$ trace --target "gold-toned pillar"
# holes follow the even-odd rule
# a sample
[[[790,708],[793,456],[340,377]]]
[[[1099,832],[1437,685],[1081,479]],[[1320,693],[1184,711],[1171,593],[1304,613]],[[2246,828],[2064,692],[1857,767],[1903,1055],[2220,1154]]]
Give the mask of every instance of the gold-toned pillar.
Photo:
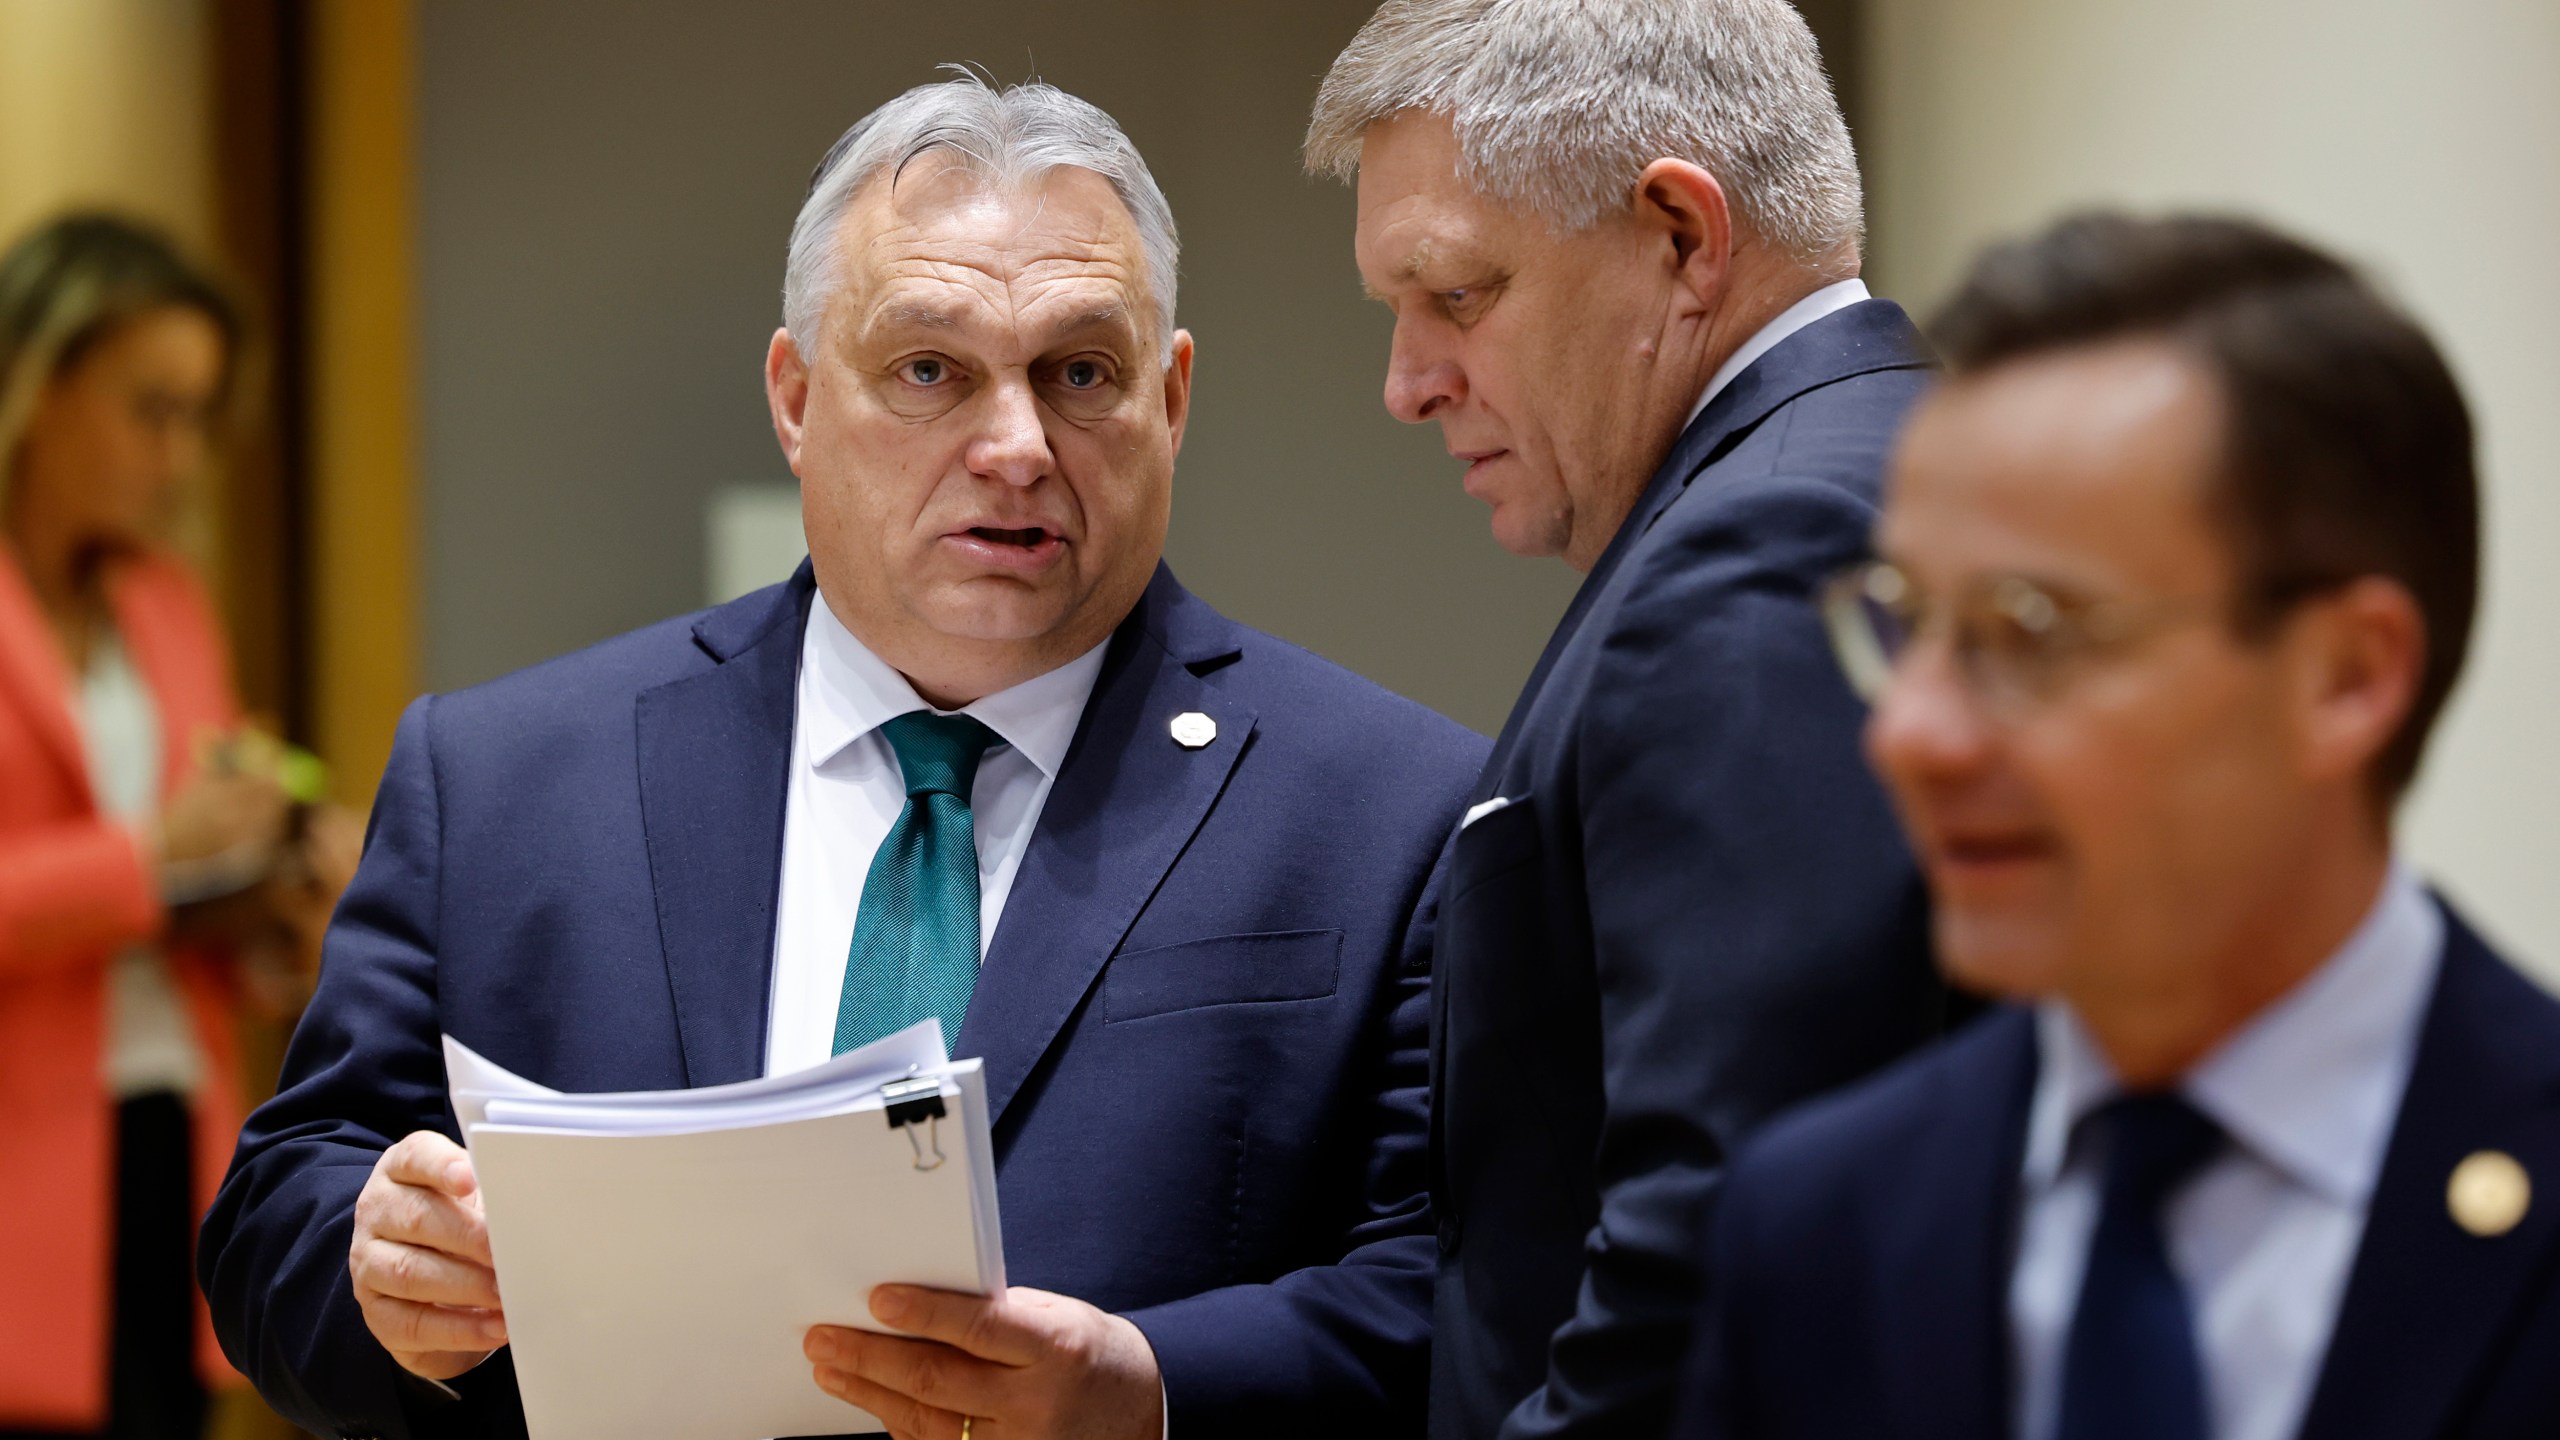
[[[368,803],[384,766],[399,713],[417,689],[415,246],[415,17],[410,0],[340,0],[311,7],[309,14],[310,225],[308,323],[312,705],[314,739],[335,770],[337,797],[360,808]]]

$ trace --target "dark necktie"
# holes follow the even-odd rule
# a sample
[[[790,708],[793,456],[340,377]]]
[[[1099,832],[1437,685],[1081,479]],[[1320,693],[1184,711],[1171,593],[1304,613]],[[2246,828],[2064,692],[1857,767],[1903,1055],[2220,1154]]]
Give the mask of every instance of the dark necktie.
[[[2164,1198],[2217,1150],[2222,1134],[2213,1122],[2174,1093],[2130,1096],[2112,1102],[2089,1117],[2108,1132],[2103,1197],[2066,1351],[2057,1440],[2205,1440],[2210,1433],[2202,1371],[2189,1301],[2169,1261],[2160,1218]]]
[[[977,979],[981,928],[979,874],[969,796],[979,762],[998,737],[973,717],[918,711],[896,717],[880,727],[898,757],[908,795],[902,811],[872,860],[860,901],[837,1017],[833,1053],[840,1054],[930,1017],[939,1017],[946,1048],[954,1044]]]

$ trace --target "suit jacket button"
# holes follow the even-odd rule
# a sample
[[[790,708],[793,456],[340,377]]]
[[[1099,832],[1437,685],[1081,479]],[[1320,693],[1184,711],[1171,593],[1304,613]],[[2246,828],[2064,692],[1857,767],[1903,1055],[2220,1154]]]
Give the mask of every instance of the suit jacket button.
[[[1462,1228],[1456,1216],[1444,1216],[1438,1222],[1437,1239],[1439,1252],[1444,1255],[1454,1255],[1460,1247]]]

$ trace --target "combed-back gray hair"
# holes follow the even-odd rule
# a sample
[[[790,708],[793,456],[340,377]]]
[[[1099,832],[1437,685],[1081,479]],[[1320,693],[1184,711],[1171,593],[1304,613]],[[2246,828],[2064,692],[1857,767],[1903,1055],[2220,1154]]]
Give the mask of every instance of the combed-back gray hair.
[[[1357,173],[1363,136],[1374,125],[1410,109],[1442,114],[1454,128],[1464,180],[1488,197],[1529,208],[1562,234],[1582,230],[1630,200],[1643,168],[1661,157],[1696,163],[1718,177],[1739,217],[1760,237],[1809,265],[1826,261],[1863,238],[1862,198],[1855,154],[1810,29],[1788,0],[1386,0],[1338,58],[1321,86],[1304,149],[1309,171],[1350,181]]]
[[[1169,206],[1135,146],[1108,114],[1091,104],[1041,81],[996,88],[961,67],[955,79],[916,87],[879,107],[847,130],[818,165],[791,234],[783,294],[784,324],[804,355],[812,354],[828,302],[841,281],[838,226],[853,197],[884,171],[893,177],[926,151],[946,150],[991,187],[1015,190],[1062,166],[1088,169],[1108,181],[1135,223],[1166,361],[1171,361],[1179,252],[1178,235]]]

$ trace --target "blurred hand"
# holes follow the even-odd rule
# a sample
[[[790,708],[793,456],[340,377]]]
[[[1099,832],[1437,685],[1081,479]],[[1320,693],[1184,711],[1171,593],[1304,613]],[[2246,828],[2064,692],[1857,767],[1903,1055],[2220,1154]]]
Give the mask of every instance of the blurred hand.
[[[299,813],[296,838],[280,859],[267,891],[268,909],[316,963],[321,937],[338,901],[352,879],[362,853],[363,823],[347,809],[326,803],[304,806]]]
[[[987,1427],[984,1440],[1159,1440],[1164,1431],[1162,1380],[1149,1342],[1133,1323],[1077,1299],[1020,1286],[993,1298],[891,1284],[872,1292],[874,1317],[914,1338],[829,1326],[812,1327],[803,1345],[821,1388],[877,1417],[898,1440],[958,1440],[964,1415]]]
[[[238,968],[242,997],[253,1013],[268,1021],[293,1022],[307,1005],[316,986],[327,927],[361,857],[362,823],[350,812],[333,804],[299,806],[292,829],[295,836],[266,879],[244,898],[252,913],[227,939]],[[226,900],[180,913],[182,932],[194,935],[195,909],[219,913],[235,907]]]
[[[301,842],[296,851],[297,866],[303,883],[314,891],[325,895],[330,908],[352,880],[361,858],[364,838],[364,819],[344,807],[322,802],[305,808]]]
[[[267,860],[285,838],[291,802],[281,785],[270,774],[205,771],[199,772],[171,801],[158,820],[153,837],[155,856],[163,867],[198,865],[237,857]]]
[[[357,1199],[349,1264],[355,1293],[369,1330],[401,1366],[428,1379],[446,1380],[472,1369],[507,1340],[477,1182],[467,1152],[441,1134],[419,1130],[386,1150]]]

